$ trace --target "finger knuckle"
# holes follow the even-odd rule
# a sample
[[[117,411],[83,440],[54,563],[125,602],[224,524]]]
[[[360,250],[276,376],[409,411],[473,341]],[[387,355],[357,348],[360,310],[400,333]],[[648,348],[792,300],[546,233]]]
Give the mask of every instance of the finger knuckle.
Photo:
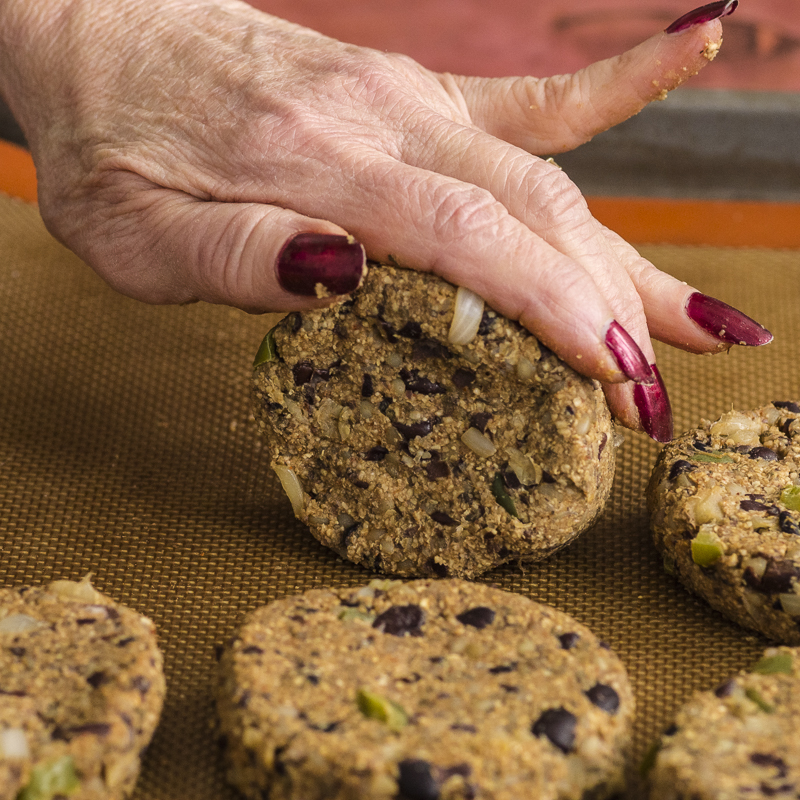
[[[504,220],[508,217],[508,213],[489,191],[473,186],[449,184],[435,192],[432,202],[432,225],[434,233],[438,240],[446,245],[458,244],[481,234],[496,235]]]

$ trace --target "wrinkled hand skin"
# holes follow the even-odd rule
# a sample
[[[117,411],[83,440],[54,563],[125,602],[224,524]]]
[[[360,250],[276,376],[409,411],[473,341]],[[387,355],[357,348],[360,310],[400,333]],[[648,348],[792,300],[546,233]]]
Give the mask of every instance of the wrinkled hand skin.
[[[253,312],[307,309],[324,301],[290,295],[278,285],[274,265],[283,244],[297,232],[349,233],[363,243],[370,258],[389,258],[475,290],[497,311],[520,321],[578,371],[605,382],[611,408],[624,425],[640,427],[630,388],[602,340],[612,318],[632,335],[652,364],[651,336],[695,352],[716,351],[719,343],[684,317],[683,306],[693,289],[661,273],[592,218],[580,193],[563,172],[540,157],[567,151],[633,114],[708,63],[702,52],[722,38],[720,22],[705,23],[678,35],[657,34],[630,52],[567,77],[479,79],[430,72],[406,57],[343,44],[230,0],[0,0],[0,89],[27,136],[38,170],[40,211],[50,231],[121,292],[149,303],[182,303],[197,300],[230,304]]]

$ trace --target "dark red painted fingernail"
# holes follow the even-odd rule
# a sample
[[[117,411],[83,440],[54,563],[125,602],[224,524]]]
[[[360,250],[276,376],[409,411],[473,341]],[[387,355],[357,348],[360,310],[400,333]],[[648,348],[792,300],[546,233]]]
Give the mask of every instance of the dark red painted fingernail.
[[[764,345],[772,341],[773,335],[764,327],[743,313],[721,301],[695,291],[690,297],[686,305],[686,314],[702,328],[722,341],[727,343],[752,347]]]
[[[695,9],[682,16],[664,30],[668,34],[681,32],[697,25],[727,16],[733,13],[738,6],[738,0],[718,0],[718,2],[713,2]]]
[[[366,258],[363,246],[349,236],[312,233],[300,233],[288,241],[280,252],[277,263],[277,277],[282,288],[296,295],[324,297],[348,294],[358,288],[366,272]]]
[[[644,431],[654,440],[663,443],[669,442],[673,437],[673,424],[671,406],[665,386],[656,365],[650,365],[655,378],[655,382],[649,385],[637,384],[633,387],[633,396]]]
[[[644,355],[634,340],[620,324],[614,320],[608,327],[605,337],[605,344],[611,352],[624,375],[637,383],[652,384],[655,380],[653,373]]]

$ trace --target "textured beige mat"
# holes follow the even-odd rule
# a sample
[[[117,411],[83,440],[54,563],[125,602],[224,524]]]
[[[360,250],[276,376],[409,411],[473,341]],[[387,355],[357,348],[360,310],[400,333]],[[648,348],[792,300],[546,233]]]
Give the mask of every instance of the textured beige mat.
[[[212,726],[215,653],[245,611],[278,596],[324,585],[354,585],[372,577],[319,546],[295,519],[262,455],[249,408],[249,364],[271,321],[219,307],[154,308],[117,295],[78,260],[48,237],[35,208],[0,196],[0,586],[93,574],[98,588],[151,616],[159,626],[169,685],[166,708],[136,792],[135,800],[234,800],[225,784]],[[640,713],[636,733],[636,759],[691,689],[713,686],[732,671],[750,664],[766,642],[726,621],[689,595],[664,572],[650,543],[642,494],[657,448],[643,436],[628,434],[621,449],[614,494],[601,521],[569,549],[541,565],[497,570],[485,579],[572,613],[613,646],[625,661],[637,692]],[[775,399],[800,397],[796,342],[800,333],[800,252],[664,247],[648,247],[643,252],[662,268],[749,312],[775,332],[777,342],[759,351],[738,350],[726,356],[702,358],[659,348],[659,363],[670,390],[679,429],[738,405],[755,406]]]

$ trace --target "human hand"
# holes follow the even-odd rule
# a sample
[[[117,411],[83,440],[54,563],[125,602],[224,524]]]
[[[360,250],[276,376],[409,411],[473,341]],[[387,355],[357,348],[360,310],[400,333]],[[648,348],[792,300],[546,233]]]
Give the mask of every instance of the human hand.
[[[558,155],[633,114],[704,66],[720,44],[721,24],[703,18],[725,15],[736,3],[714,3],[684,30],[658,34],[628,53],[569,76],[540,80],[531,78],[481,79],[433,73],[407,58],[346,45],[255,10],[237,0],[0,0],[0,86],[27,135],[37,167],[41,213],[50,230],[119,291],[149,302],[187,302],[200,299],[257,311],[304,310],[330,301],[323,296],[353,291],[363,274],[363,255],[433,272],[482,296],[494,309],[521,322],[577,370],[603,382],[613,412],[622,423],[664,441],[672,435],[669,404],[657,371],[650,336],[695,352],[711,352],[738,343],[761,344],[772,338],[758,325],[656,269],[592,218],[579,191],[556,166],[530,153]]]

